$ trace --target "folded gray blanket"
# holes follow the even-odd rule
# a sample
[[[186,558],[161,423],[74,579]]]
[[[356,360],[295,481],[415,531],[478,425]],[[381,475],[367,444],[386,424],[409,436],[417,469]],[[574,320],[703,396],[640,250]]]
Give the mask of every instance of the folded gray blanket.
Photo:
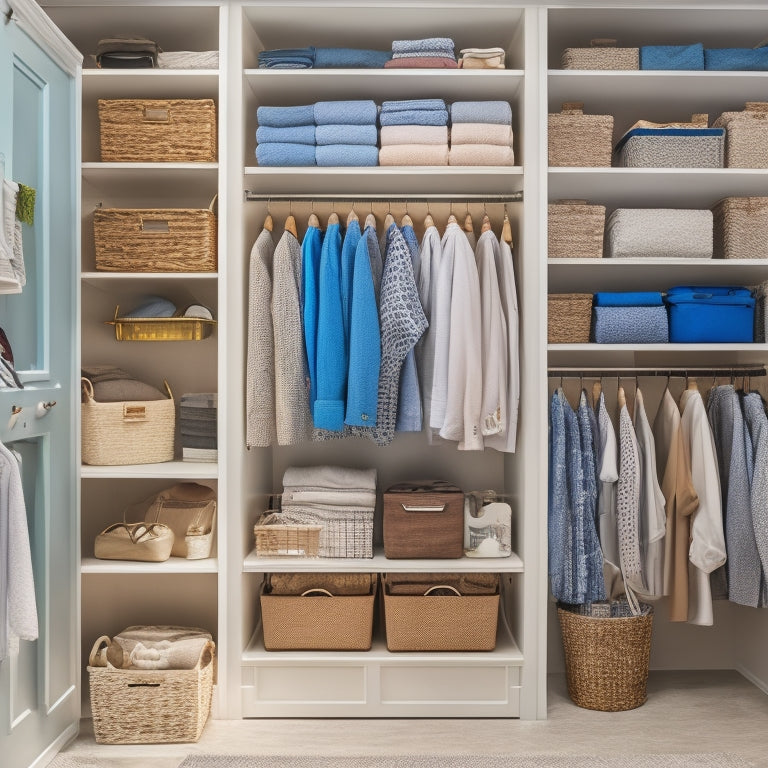
[[[347,490],[354,489],[375,491],[377,472],[376,468],[368,469],[358,469],[346,467],[330,466],[313,466],[309,467],[289,467],[284,471],[283,484],[284,488],[301,489],[327,489]]]

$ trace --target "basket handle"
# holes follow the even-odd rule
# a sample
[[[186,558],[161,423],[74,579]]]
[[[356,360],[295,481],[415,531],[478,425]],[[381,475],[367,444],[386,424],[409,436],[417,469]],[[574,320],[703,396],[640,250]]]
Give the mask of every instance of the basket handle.
[[[216,214],[217,206],[216,207],[218,197],[218,193],[216,193],[213,197],[208,207],[208,210],[213,213]]]
[[[702,125],[707,126],[709,121],[709,116],[705,113],[694,113],[691,119],[691,123],[695,125]]]
[[[96,667],[105,667],[108,665],[106,657],[106,651],[111,644],[111,639],[105,635],[101,635],[95,642],[89,656],[89,666]],[[102,646],[104,646],[104,652],[102,652]]]
[[[167,123],[171,122],[170,107],[149,107],[145,106],[143,109],[143,119],[145,122],[162,123]]]
[[[92,382],[87,377],[81,377],[81,388],[88,400],[94,400],[94,391]]]
[[[173,395],[170,387],[166,379],[163,382],[166,390],[168,393],[170,399],[173,400]]]
[[[569,205],[587,205],[588,201],[585,199],[557,199],[553,201],[554,204]]]
[[[323,588],[314,588],[304,591],[301,595],[302,597],[307,596],[317,596],[321,595],[333,597],[331,592]]]
[[[590,41],[590,45],[593,47],[615,47],[617,44],[617,40],[609,38],[595,38]]]
[[[561,111],[564,113],[583,113],[584,102],[565,102],[562,104]]]
[[[437,513],[445,511],[446,504],[430,506],[412,505],[401,503],[403,510],[407,512],[414,512]]]

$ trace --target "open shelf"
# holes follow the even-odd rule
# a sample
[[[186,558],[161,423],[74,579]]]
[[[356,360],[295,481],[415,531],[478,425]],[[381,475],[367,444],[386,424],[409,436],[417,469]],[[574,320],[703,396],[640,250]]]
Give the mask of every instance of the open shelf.
[[[128,575],[139,574],[193,574],[210,573],[214,574],[218,572],[218,560],[213,557],[204,559],[194,560],[178,557],[172,557],[163,562],[139,562],[98,559],[94,557],[84,557],[81,562],[81,574],[124,574]]]
[[[768,357],[768,344],[667,344],[623,345],[589,343],[591,344],[548,344],[548,365],[571,365],[575,367],[598,365],[621,366],[654,366],[658,367],[703,366],[738,364],[763,364]]]
[[[219,80],[219,70],[209,70],[131,69],[83,69],[82,92],[83,100],[88,101],[99,98],[110,99],[131,98],[154,99],[183,99],[218,98]]]
[[[216,479],[218,475],[218,464],[205,462],[172,461],[156,464],[109,466],[81,465],[80,477],[85,478],[163,478],[184,480],[207,479]]]

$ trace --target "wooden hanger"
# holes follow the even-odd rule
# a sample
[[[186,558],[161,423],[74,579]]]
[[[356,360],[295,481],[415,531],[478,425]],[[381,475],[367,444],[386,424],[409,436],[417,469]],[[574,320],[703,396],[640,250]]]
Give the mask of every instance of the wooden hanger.
[[[687,382],[687,390],[692,391],[698,391],[698,386],[697,382],[695,378],[690,378]]]
[[[390,213],[392,212],[388,212],[385,218],[384,225],[385,232],[387,230],[388,230],[391,225],[395,223],[395,221],[394,216]]]
[[[339,224],[339,219],[338,215],[334,212],[333,212],[329,215],[328,222],[328,226],[334,225],[335,224]]]
[[[365,228],[371,227],[376,230],[377,225],[376,216],[372,212],[367,215],[365,222]]]
[[[273,219],[270,213],[267,213],[266,217],[264,221],[263,228],[268,231],[272,233],[274,225],[273,223]]]
[[[312,212],[309,217],[308,222],[308,226],[311,227],[320,228],[320,223],[319,219],[316,214]]]
[[[404,214],[401,220],[401,227],[408,226],[414,227],[413,226],[413,222],[410,216],[406,213],[407,214]]]
[[[289,214],[285,221],[284,230],[289,232],[298,239],[297,225],[296,224],[295,217],[291,214]]]
[[[508,216],[505,212],[504,217],[502,231],[502,239],[511,246],[513,241],[510,221]]]
[[[485,232],[491,230],[491,222],[489,217],[486,213],[483,216],[481,228],[481,232]]]
[[[626,396],[624,388],[621,386],[619,386],[617,392],[618,405],[620,409],[626,406]]]
[[[354,209],[355,208],[352,208],[349,213],[347,217],[346,223],[348,227],[353,221],[359,221],[359,218],[357,214]]]
[[[429,212],[428,212],[424,220],[424,225],[425,229],[436,225],[433,218]]]
[[[451,213],[448,218],[448,224],[458,224],[458,221],[456,217],[453,213]]]
[[[593,403],[596,405],[602,392],[602,383],[599,379],[593,383],[592,393]]]
[[[464,228],[465,232],[470,233],[474,233],[474,227],[473,220],[471,214],[467,211],[464,222]]]

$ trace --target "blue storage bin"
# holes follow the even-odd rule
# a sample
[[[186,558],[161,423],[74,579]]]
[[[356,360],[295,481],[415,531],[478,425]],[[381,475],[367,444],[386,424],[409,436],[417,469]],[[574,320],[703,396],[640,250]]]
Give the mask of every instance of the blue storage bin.
[[[663,297],[662,292],[642,291],[636,291],[634,292],[598,292],[594,294],[594,306],[615,307],[664,306]]]
[[[669,45],[641,46],[640,51],[640,70],[703,70],[705,65],[703,44],[699,43],[689,45]]]
[[[593,339],[597,344],[662,344],[669,342],[668,318],[666,306],[645,306],[594,306]]]
[[[704,49],[704,66],[705,70],[729,71],[768,71],[768,45],[755,48]]]
[[[754,342],[754,321],[755,301],[749,289],[743,287],[723,286],[712,287],[681,286],[670,289],[665,298],[669,311],[669,334],[671,343],[735,343]]]

